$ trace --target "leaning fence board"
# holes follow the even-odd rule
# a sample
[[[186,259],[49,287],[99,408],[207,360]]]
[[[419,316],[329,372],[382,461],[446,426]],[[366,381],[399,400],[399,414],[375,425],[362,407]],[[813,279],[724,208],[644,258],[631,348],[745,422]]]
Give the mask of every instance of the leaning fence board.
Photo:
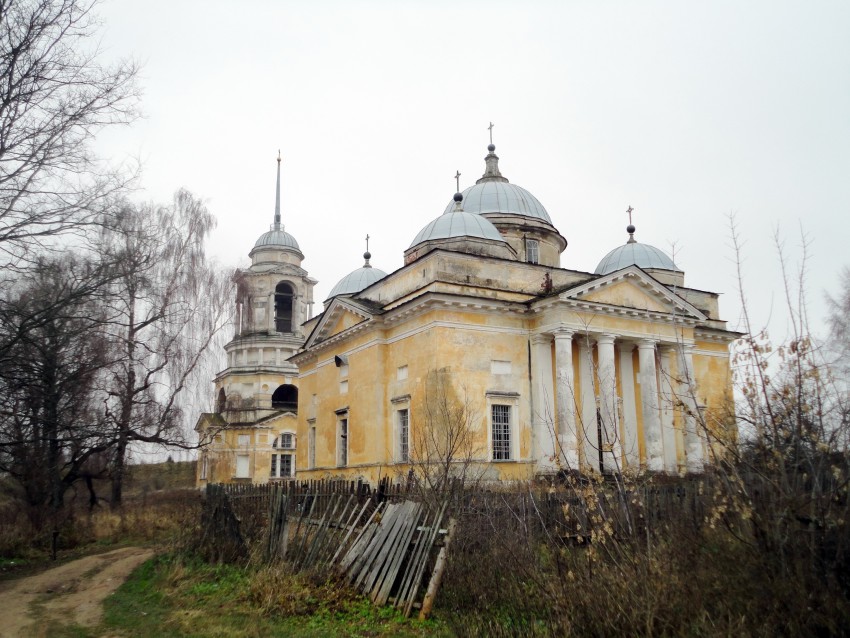
[[[421,509],[419,503],[410,508],[410,512],[405,518],[403,524],[397,532],[395,544],[388,554],[382,574],[378,578],[372,591],[372,601],[379,605],[385,605],[392,587],[395,582],[403,560],[408,552],[412,537],[418,525]]]

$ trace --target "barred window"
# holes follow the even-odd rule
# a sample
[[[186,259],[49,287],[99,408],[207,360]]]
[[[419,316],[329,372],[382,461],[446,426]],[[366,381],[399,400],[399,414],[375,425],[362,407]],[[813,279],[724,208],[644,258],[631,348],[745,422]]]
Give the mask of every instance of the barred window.
[[[511,405],[493,404],[491,416],[492,438],[492,456],[493,460],[511,460]]]
[[[409,461],[409,409],[402,409],[398,411],[399,455],[399,461],[405,463]]]

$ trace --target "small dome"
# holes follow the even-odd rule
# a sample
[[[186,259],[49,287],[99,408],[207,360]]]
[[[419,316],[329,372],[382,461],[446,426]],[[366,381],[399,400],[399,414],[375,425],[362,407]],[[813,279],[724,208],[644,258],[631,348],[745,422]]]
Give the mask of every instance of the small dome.
[[[387,276],[387,273],[377,268],[363,266],[353,271],[341,279],[333,288],[328,296],[329,299],[339,295],[348,294],[353,294],[363,290],[377,281]]]
[[[505,181],[492,181],[488,180],[479,182],[463,191],[464,210],[469,213],[478,214],[494,213],[513,214],[539,219],[552,224],[549,214],[537,198],[529,192],[523,188]],[[455,205],[452,201],[446,208],[446,212],[451,211]]]
[[[599,262],[594,274],[606,274],[634,265],[644,269],[662,269],[681,272],[672,259],[659,249],[647,244],[632,241],[611,251]]]
[[[261,235],[254,245],[255,249],[263,247],[271,247],[292,248],[300,252],[300,248],[295,238],[290,234],[281,229],[273,229]]]
[[[504,243],[503,237],[492,223],[485,218],[468,212],[454,209],[456,205],[453,201],[451,209],[441,215],[424,227],[416,236],[409,248],[430,240],[466,237],[480,238],[497,241]]]

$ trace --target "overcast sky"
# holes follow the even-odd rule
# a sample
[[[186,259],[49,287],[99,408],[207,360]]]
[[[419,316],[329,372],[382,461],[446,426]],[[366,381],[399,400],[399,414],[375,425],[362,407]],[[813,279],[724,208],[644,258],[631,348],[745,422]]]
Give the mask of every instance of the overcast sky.
[[[637,239],[673,253],[688,286],[721,293],[721,315],[738,329],[740,308],[728,217],[734,213],[744,245],[744,279],[756,326],[771,321],[773,336],[783,338],[786,325],[773,232],[783,236],[792,268],[800,264],[800,229],[809,237],[809,311],[818,318],[824,314],[824,290],[836,291],[840,269],[850,262],[850,2],[285,2],[279,1],[108,0],[101,5],[104,49],[109,56],[133,56],[142,63],[143,121],[100,137],[102,152],[118,161],[138,156],[143,164],[141,199],[166,200],[182,186],[205,199],[219,223],[209,249],[223,264],[244,265],[254,242],[273,222],[276,155],[282,151],[282,214],[286,230],[296,237],[306,258],[303,265],[316,280],[316,312],[336,281],[361,264],[368,232],[373,265],[390,272],[403,265],[403,252],[419,230],[443,211],[455,190],[456,169],[464,189],[483,173],[490,120],[503,174],[538,197],[569,244],[562,257],[562,267],[592,272],[606,252],[626,241],[627,207],[633,205]]]

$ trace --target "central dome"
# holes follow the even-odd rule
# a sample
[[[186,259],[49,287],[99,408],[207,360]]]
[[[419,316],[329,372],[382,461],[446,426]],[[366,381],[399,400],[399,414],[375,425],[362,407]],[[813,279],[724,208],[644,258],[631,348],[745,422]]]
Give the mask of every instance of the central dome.
[[[521,215],[542,220],[551,224],[551,219],[545,208],[536,197],[522,187],[507,182],[487,180],[479,182],[463,191],[464,205],[464,210],[469,213],[478,214],[496,213]],[[453,206],[453,202],[446,207],[446,212],[450,211]]]
[[[488,154],[485,158],[486,167],[483,175],[475,184],[462,192],[465,211],[476,215],[489,214],[497,214],[518,215],[540,220],[552,225],[550,216],[538,199],[522,187],[512,184],[500,172],[498,164],[499,159],[495,152],[495,146],[491,143],[488,147]],[[446,208],[445,214],[453,210],[454,203],[450,202]]]

